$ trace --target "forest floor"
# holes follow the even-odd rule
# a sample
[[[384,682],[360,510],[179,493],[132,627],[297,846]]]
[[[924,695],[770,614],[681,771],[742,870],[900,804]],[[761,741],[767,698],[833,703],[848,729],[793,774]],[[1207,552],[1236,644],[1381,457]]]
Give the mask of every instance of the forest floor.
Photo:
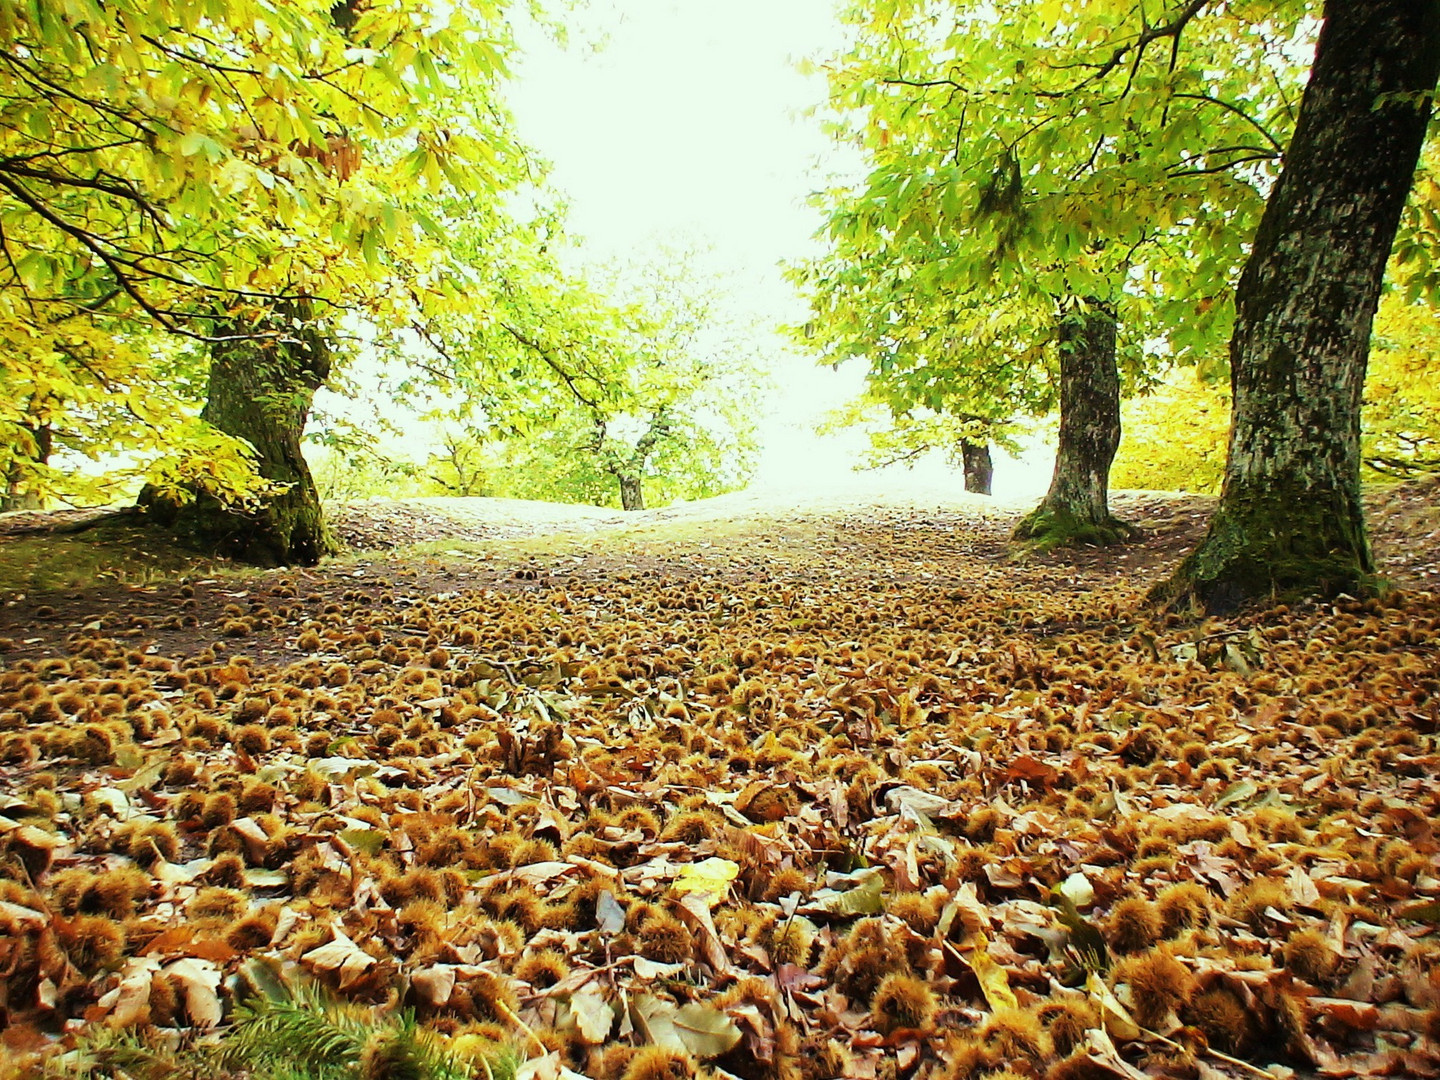
[[[1379,600],[1279,606],[1217,621],[1145,610],[1142,597],[1202,534],[1210,499],[1119,493],[1114,509],[1144,533],[1118,549],[1025,555],[1006,540],[1024,507],[913,489],[856,486],[807,496],[744,494],[636,514],[493,499],[351,503],[336,516],[337,532],[359,550],[313,570],[239,571],[177,552],[127,518],[88,527],[82,515],[0,517],[0,1011],[6,1070],[144,1077],[186,1061],[202,1075],[382,1077],[413,1009],[430,1038],[425,1074],[676,1080],[698,1070],[756,1080],[874,1078],[1440,1075],[1440,752],[1440,510],[1435,482],[1377,490],[1369,499],[1378,561],[1398,590]],[[316,979],[348,1012],[320,1011],[340,1058],[313,1061],[285,1038],[283,996]]]

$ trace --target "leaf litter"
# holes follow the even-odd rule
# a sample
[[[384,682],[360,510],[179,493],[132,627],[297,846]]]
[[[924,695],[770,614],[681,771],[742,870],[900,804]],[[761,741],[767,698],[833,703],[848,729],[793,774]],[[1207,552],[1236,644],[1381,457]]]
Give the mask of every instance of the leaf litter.
[[[705,1074],[755,1080],[829,1078],[1440,1075],[1440,869],[1436,841],[1440,600],[1420,590],[1196,622],[1139,609],[1148,569],[1132,557],[1122,578],[1097,557],[1007,562],[993,523],[966,515],[823,519],[810,547],[754,553],[742,540],[579,563],[573,573],[465,582],[397,560],[367,568],[363,587],[339,572],[270,574],[200,626],[194,650],[161,650],[134,614],[85,619],[50,654],[13,657],[0,677],[0,1023],[11,1052],[53,1061],[102,1028],[222,1045],[250,996],[302,984],[379,1017],[410,1011],[445,1051],[481,1076],[507,1047],[525,1075],[637,1080]],[[156,604],[184,604],[197,590],[186,584]]]

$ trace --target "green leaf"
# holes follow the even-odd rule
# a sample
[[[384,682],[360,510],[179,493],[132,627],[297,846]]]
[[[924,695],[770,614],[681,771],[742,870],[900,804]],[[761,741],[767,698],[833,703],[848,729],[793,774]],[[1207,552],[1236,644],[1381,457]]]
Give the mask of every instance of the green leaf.
[[[822,910],[832,914],[843,916],[876,915],[884,910],[883,892],[885,887],[882,878],[877,872],[866,877],[862,884],[843,893],[824,898],[819,905]]]

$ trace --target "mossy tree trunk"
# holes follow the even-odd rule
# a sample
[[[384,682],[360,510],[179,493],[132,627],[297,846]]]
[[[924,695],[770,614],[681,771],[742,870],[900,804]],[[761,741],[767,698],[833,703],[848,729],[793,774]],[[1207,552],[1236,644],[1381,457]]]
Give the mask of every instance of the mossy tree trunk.
[[[1060,424],[1055,464],[1050,487],[1040,505],[1020,522],[1013,537],[1049,548],[1071,544],[1110,544],[1125,538],[1132,530],[1110,514],[1108,503],[1108,475],[1121,438],[1119,373],[1116,360],[1117,326],[1113,311],[1093,298],[1063,314],[1058,329]]]
[[[1429,96],[1440,74],[1440,4],[1432,0],[1329,0],[1285,167],[1270,197],[1238,288],[1236,321],[1230,352],[1233,399],[1232,429],[1221,497],[1204,540],[1153,598],[1160,601],[1192,599],[1213,612],[1272,596],[1365,589],[1374,573],[1360,496],[1360,416],[1371,329],[1385,267],[1430,116]]]
[[[961,447],[965,492],[988,495],[992,493],[993,465],[989,443],[976,443],[963,440]]]
[[[244,512],[226,506],[207,492],[197,491],[193,501],[181,507],[162,505],[142,492],[142,500],[154,516],[206,546],[238,560],[259,565],[312,565],[338,548],[325,525],[320,497],[301,449],[301,439],[315,393],[329,375],[332,354],[323,332],[314,325],[308,303],[279,308],[259,326],[221,328],[216,335],[235,334],[236,338],[213,345],[203,419],[225,433],[242,438],[255,448],[260,475],[287,488],[255,510]]]

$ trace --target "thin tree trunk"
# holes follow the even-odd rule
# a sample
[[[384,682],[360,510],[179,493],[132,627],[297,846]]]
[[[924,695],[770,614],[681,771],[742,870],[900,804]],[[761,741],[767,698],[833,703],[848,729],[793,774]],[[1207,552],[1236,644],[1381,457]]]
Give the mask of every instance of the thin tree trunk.
[[[964,487],[967,492],[988,495],[992,494],[993,465],[990,449],[988,443],[974,443],[963,440],[961,445],[964,476]]]
[[[208,492],[196,491],[194,501],[182,507],[160,503],[153,492],[142,492],[141,500],[156,517],[203,544],[238,560],[263,565],[313,564],[337,548],[324,522],[320,499],[300,444],[314,394],[328,376],[331,360],[328,342],[310,320],[309,305],[286,306],[267,318],[258,331],[270,330],[275,336],[230,341],[214,346],[203,419],[223,432],[247,440],[257,452],[259,473],[266,479],[287,486],[281,494],[269,498],[256,510],[245,512],[226,507]],[[236,328],[235,333],[255,332],[256,327]]]
[[[1111,515],[1108,506],[1108,475],[1121,438],[1119,377],[1116,360],[1117,326],[1114,314],[1098,301],[1088,300],[1083,307],[1066,313],[1059,324],[1060,424],[1055,466],[1049,491],[1038,507],[1021,521],[1013,536],[1049,547],[1071,544],[1109,544],[1124,538],[1132,529]]]
[[[621,474],[618,477],[622,501],[622,508],[627,511],[636,511],[644,509],[644,501],[642,479],[639,475]]]
[[[1440,74],[1440,4],[1432,0],[1330,0],[1284,169],[1269,199],[1238,289],[1236,323],[1230,351],[1233,398],[1232,428],[1221,498],[1204,540],[1153,598],[1161,601],[1191,598],[1215,612],[1274,595],[1352,591],[1368,586],[1374,570],[1360,499],[1360,414],[1372,322],[1394,236],[1431,113],[1429,96]]]

